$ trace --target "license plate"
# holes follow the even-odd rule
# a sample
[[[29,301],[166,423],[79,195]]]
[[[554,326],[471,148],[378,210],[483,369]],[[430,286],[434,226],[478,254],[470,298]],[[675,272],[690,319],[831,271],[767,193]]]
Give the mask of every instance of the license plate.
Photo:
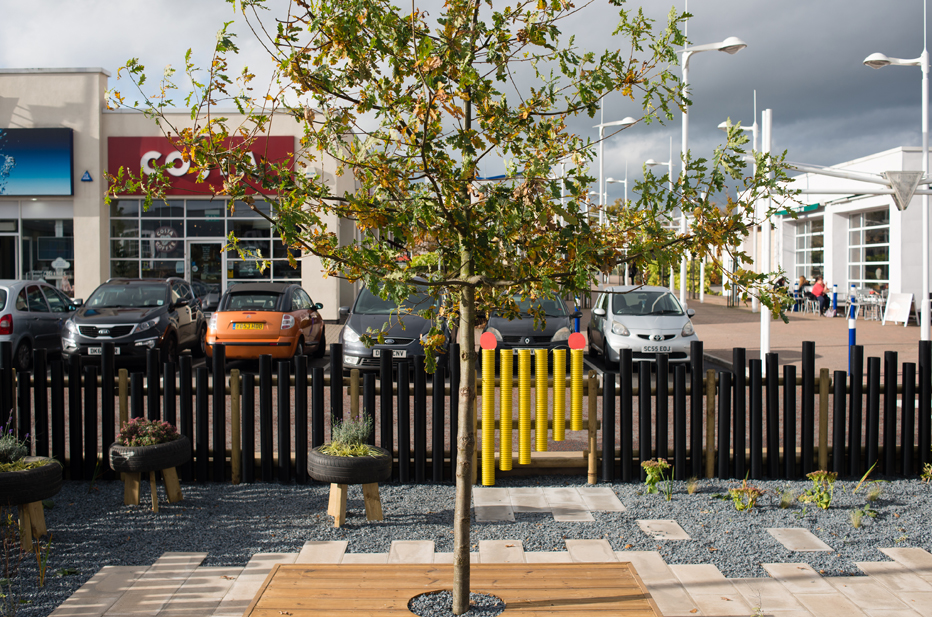
[[[392,351],[392,358],[403,358],[407,357],[407,350],[384,350],[387,351]],[[373,349],[373,357],[381,357],[382,350],[378,349]]]
[[[102,347],[91,347],[87,349],[89,355],[97,356],[102,355]],[[120,355],[120,347],[114,347],[114,355]]]
[[[535,348],[522,348],[525,350],[529,352],[530,352],[531,356],[535,356]],[[513,348],[512,352],[514,356],[517,356],[522,349],[518,348]]]
[[[234,330],[262,330],[265,324],[259,323],[233,323],[232,325]]]
[[[648,345],[643,347],[643,352],[648,353],[672,353],[672,346],[656,345]]]

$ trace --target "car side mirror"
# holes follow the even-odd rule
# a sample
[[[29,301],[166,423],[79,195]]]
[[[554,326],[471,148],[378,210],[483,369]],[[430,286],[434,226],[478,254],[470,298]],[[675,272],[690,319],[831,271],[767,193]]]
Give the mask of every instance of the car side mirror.
[[[571,317],[574,319],[578,319],[582,317],[582,313],[580,310],[576,310],[572,315]]]
[[[320,310],[323,309],[324,305],[321,303],[319,302],[315,304],[314,307],[316,310]]]
[[[79,298],[76,298],[72,300],[71,304],[74,308],[71,310],[81,307],[84,303],[83,299]]]
[[[593,314],[600,317],[605,317],[606,313],[605,309],[601,308],[596,308],[592,310]]]
[[[687,309],[686,313],[688,317],[692,318],[695,314],[695,310],[693,309]]]
[[[180,307],[189,306],[189,300],[187,299],[181,298],[174,303],[174,307],[176,308]]]
[[[339,308],[339,312],[340,316],[346,316],[349,314],[350,308],[349,306],[342,306]]]

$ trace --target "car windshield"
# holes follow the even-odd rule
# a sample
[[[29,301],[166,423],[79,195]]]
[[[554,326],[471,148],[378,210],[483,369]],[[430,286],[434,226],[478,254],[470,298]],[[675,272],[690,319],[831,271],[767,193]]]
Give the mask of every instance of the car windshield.
[[[229,300],[225,309],[232,311],[276,311],[282,294],[268,291],[254,292],[232,292]]]
[[[398,313],[399,307],[391,300],[383,300],[365,287],[360,293],[356,301],[353,312],[357,314],[388,315]],[[416,312],[428,309],[435,302],[427,293],[426,288],[418,287],[418,292],[411,295],[403,302],[403,309],[407,311]]]
[[[683,310],[677,299],[670,292],[646,291],[633,291],[635,292],[613,294],[612,305],[612,312],[616,315],[684,315]]]
[[[559,317],[567,315],[564,302],[555,298],[527,299],[522,299],[521,296],[515,296],[514,299],[522,315],[530,315],[532,309],[535,311],[540,310],[548,317]]]
[[[106,284],[97,288],[92,294],[87,302],[87,306],[95,309],[106,308],[138,308],[163,306],[169,304],[169,286],[161,284],[141,285],[126,285]]]

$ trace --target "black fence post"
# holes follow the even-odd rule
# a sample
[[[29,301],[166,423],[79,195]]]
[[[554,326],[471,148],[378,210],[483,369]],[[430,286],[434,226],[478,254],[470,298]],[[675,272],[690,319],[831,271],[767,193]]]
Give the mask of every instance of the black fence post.
[[[147,401],[147,418],[152,421],[161,419],[160,398],[160,377],[159,373],[160,361],[160,350],[156,348],[151,348],[146,351],[146,371]]]
[[[326,442],[325,433],[325,415],[324,402],[325,398],[324,371],[323,367],[313,367],[311,374],[312,379],[311,388],[311,447],[314,448],[321,446]]]
[[[727,478],[731,476],[730,452],[731,436],[731,411],[730,407],[732,402],[732,373],[725,371],[720,371],[718,375],[718,387],[719,391],[718,402],[718,462],[717,469],[719,478]]]
[[[903,364],[902,412],[901,421],[901,447],[902,475],[909,476],[914,475],[915,419],[915,401],[916,389],[915,385],[916,367],[915,363],[908,362]]]
[[[397,365],[397,385],[398,389],[397,396],[398,422],[398,468],[399,480],[404,483],[410,482],[410,435],[411,431],[410,400],[409,364],[407,360],[400,360]]]
[[[344,386],[342,365],[343,363],[343,345],[335,343],[330,345],[331,371],[330,388],[331,412],[331,431],[336,424],[343,421],[344,411]]]
[[[686,479],[687,441],[686,368],[685,364],[677,364],[674,368],[673,407],[674,425],[674,478],[679,481]]]
[[[703,445],[702,441],[703,433],[703,385],[705,377],[703,367],[703,345],[701,341],[692,341],[690,345],[691,387],[690,449],[691,469],[691,476],[700,477],[704,476],[702,461]]]
[[[426,426],[427,422],[426,401],[426,381],[425,362],[423,356],[415,356],[414,361],[414,415],[413,419],[414,437],[414,468],[415,482],[423,484],[426,480],[426,459],[427,441]]]
[[[847,376],[844,371],[835,371],[833,381],[833,445],[832,470],[842,476],[846,474],[845,444],[846,432],[846,388]]]
[[[0,343],[0,411],[3,417],[0,420],[6,425],[7,421],[11,416],[11,410],[13,410],[16,397],[15,387],[13,381],[12,348],[12,341],[4,341]]]
[[[442,365],[438,365],[432,377],[432,387],[433,391],[432,402],[431,433],[432,441],[431,452],[431,463],[432,481],[438,483],[443,481],[445,439],[445,424],[444,420],[445,402],[445,370]],[[367,415],[374,414],[375,402],[375,386],[374,375],[367,374],[364,383],[364,408]],[[371,395],[371,403],[368,401]]]
[[[261,481],[270,483],[273,479],[273,431],[272,408],[272,355],[264,354],[260,356],[259,369],[259,431],[260,453]]]
[[[898,357],[896,351],[885,351],[884,356],[884,400],[883,411],[884,415],[883,422],[884,474],[893,475],[896,471],[896,465],[897,387]]]
[[[797,417],[796,376],[796,365],[784,365],[783,410],[783,425],[784,429],[783,442],[784,466],[784,477],[791,480],[797,478],[796,463],[796,448],[797,432],[796,421]]]
[[[17,428],[16,432],[20,441],[25,441],[30,455],[34,455],[35,451],[33,446],[32,423],[32,376],[29,372],[23,371],[17,371],[17,392],[18,396],[17,411]],[[78,432],[79,440],[77,445],[79,450],[83,447],[80,441],[81,430],[79,428]]]
[[[749,364],[749,374],[750,378],[749,389],[750,404],[749,409],[750,474],[751,479],[762,479],[763,473],[763,362],[759,359],[750,359]]]
[[[659,459],[669,459],[669,357],[667,353],[657,354],[656,364],[656,454]]]
[[[768,475],[772,478],[781,478],[781,472],[779,454],[779,444],[780,440],[779,429],[779,417],[780,413],[779,396],[780,392],[779,383],[778,354],[770,352],[765,355],[766,368],[766,388],[767,408],[766,412],[767,430],[767,461]]]
[[[145,398],[144,375],[140,372],[135,372],[130,375],[130,407],[129,411],[130,419],[139,418],[144,418],[145,408],[144,410]],[[87,383],[85,381],[85,387],[88,387]]]
[[[388,451],[392,457],[395,451],[394,442],[394,427],[396,423],[394,415],[393,385],[394,381],[392,361],[390,355],[386,354],[380,357],[380,373],[379,377],[380,391],[380,447]],[[397,480],[397,468],[393,466],[392,479]]]
[[[862,401],[863,369],[863,346],[856,345],[851,348],[849,399],[849,408],[850,420],[848,424],[848,430],[849,444],[848,448],[849,460],[849,475],[858,477],[861,473],[861,459],[863,455],[861,449],[863,430]]]
[[[207,482],[209,473],[209,437],[208,433],[209,415],[209,372],[206,366],[196,368],[195,399],[195,422],[196,426],[194,443],[195,455],[195,474],[197,482]]]
[[[212,401],[212,442],[213,456],[212,475],[215,482],[222,482],[225,477],[226,449],[226,431],[227,427],[226,414],[226,380],[225,347],[221,344],[213,344],[212,349],[212,368],[211,379],[213,392]]]
[[[69,466],[71,480],[83,480],[83,441],[82,437],[83,427],[83,422],[81,388],[81,374],[80,369],[81,363],[80,356],[70,356],[68,369],[69,373],[69,399],[68,414],[69,436],[69,451],[70,459]]]
[[[307,357],[302,354],[295,357],[295,416],[294,420],[295,438],[295,476],[297,484],[306,484],[308,480],[307,464],[308,452],[308,410],[307,387]]]
[[[639,448],[639,458],[640,478],[642,482],[646,479],[646,471],[642,464],[651,459],[651,430],[653,426],[651,419],[652,404],[651,389],[651,368],[649,363],[641,360],[638,364],[639,378],[639,428],[638,432]]]
[[[96,387],[97,377],[97,365],[84,366],[85,376],[84,403],[84,468],[84,477],[93,481],[98,470],[98,464],[102,467],[103,461],[98,448],[98,391]],[[107,443],[105,447],[110,447]]]
[[[877,357],[869,357],[867,367],[867,421],[866,464],[868,469],[879,461],[880,404],[881,368],[881,359]]]
[[[603,384],[602,401],[603,405],[602,414],[602,480],[606,482],[615,482],[615,436],[614,432],[615,422],[615,374],[607,371],[603,375]],[[595,421],[595,418],[590,418],[590,421]]]
[[[64,393],[64,376],[62,363],[56,360],[50,364],[51,372],[51,392],[50,396],[51,428],[51,451],[52,457],[61,462],[64,467],[65,460],[65,416]],[[112,436],[111,441],[103,440],[104,448],[108,448],[112,441]]]
[[[115,366],[115,347],[113,342],[104,342],[102,346],[101,361],[101,401],[100,405],[101,413],[101,436],[105,459],[110,445],[115,442],[115,427],[117,423],[115,416],[114,392]],[[108,480],[112,479],[113,473],[105,460],[103,477]],[[171,402],[174,404],[174,397]]]
[[[277,415],[278,423],[278,478],[281,483],[290,483],[291,449],[291,412],[290,361],[279,361],[277,368],[278,385],[277,392],[278,411]]]
[[[932,451],[930,429],[932,414],[932,341],[919,341],[918,373],[919,385],[919,405],[917,411],[919,436],[918,437],[918,461],[920,470],[928,463],[932,462]]]
[[[748,410],[747,409],[746,354],[745,348],[733,348],[733,396],[732,413],[733,417],[734,469],[735,477],[744,478],[747,472],[746,463],[746,457],[747,443],[746,439]]]
[[[179,432],[188,437],[191,444],[193,460],[194,441],[193,379],[192,358],[188,355],[181,355],[179,359]],[[193,477],[193,461],[189,460],[180,467],[179,472],[181,479],[187,482],[191,481]]]
[[[242,474],[243,482],[250,483],[255,482],[255,375],[247,372],[243,377],[243,386],[241,415],[242,421]]]
[[[625,482],[632,480],[635,475],[632,468],[633,458],[633,354],[631,349],[622,347],[619,351],[619,365],[620,401],[619,410],[620,414],[621,474],[621,480]]]
[[[815,382],[817,374],[815,367],[815,342],[805,340],[802,344],[802,364],[801,368],[802,386],[801,394],[802,398],[802,411],[800,432],[801,436],[801,472],[803,476],[813,471],[814,461],[815,411]]]
[[[172,425],[177,426],[176,371],[176,366],[174,362],[166,362],[163,366],[163,379],[162,416],[165,421]]]
[[[49,424],[47,368],[46,349],[34,349],[33,356],[34,402],[35,402],[34,425],[35,455],[45,457],[49,456]],[[92,386],[96,391],[96,380]],[[96,405],[94,411],[96,419]]]

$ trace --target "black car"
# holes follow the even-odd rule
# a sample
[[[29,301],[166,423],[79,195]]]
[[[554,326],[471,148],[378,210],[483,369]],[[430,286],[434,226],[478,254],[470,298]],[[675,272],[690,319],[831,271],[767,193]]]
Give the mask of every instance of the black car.
[[[561,348],[568,348],[568,339],[573,330],[573,319],[580,316],[579,312],[569,313],[563,300],[555,297],[530,300],[516,296],[514,301],[518,304],[519,315],[510,320],[495,312],[491,314],[484,331],[492,333],[496,339],[498,349],[508,350],[529,349],[544,349],[551,350]],[[532,312],[540,311],[545,317],[546,322],[542,329],[536,329]]]
[[[179,350],[190,349],[195,357],[205,356],[206,320],[188,282],[179,278],[162,279],[111,279],[97,288],[82,307],[65,324],[62,335],[63,356],[95,357],[101,355],[103,342],[112,342],[121,359],[145,359],[148,349],[159,348],[161,362],[176,361]]]

